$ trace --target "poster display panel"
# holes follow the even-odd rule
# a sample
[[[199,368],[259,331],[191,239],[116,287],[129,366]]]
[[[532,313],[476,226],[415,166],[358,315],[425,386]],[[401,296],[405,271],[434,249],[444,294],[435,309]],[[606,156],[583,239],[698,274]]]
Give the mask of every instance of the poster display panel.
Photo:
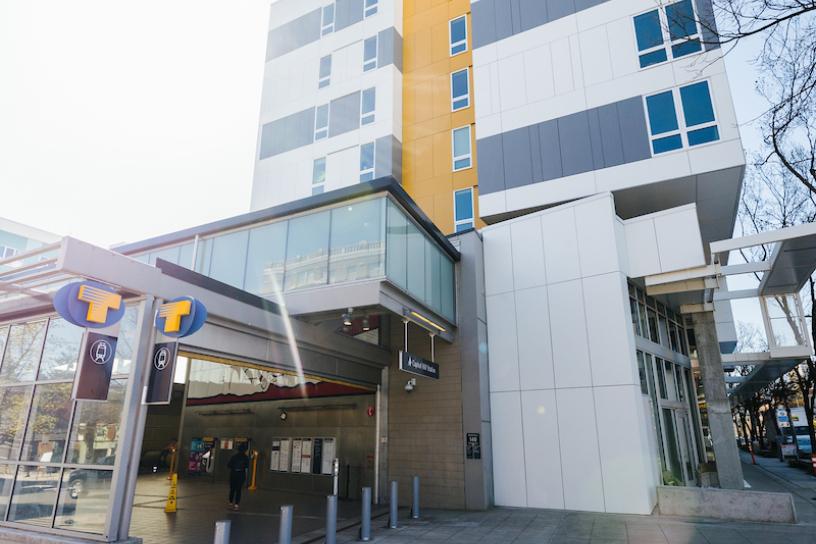
[[[289,472],[291,459],[291,441],[288,437],[281,440],[280,449],[280,457],[279,470],[283,472]]]
[[[300,467],[302,452],[302,439],[292,439],[291,466],[291,472],[300,472]]]
[[[308,438],[302,440],[301,460],[300,471],[302,473],[311,473],[312,465],[312,439]]]
[[[327,475],[332,475],[333,461],[336,456],[336,442],[335,438],[323,438],[322,453],[321,473]]]
[[[272,440],[272,447],[270,455],[270,470],[275,471],[280,471],[281,449],[281,440]]]

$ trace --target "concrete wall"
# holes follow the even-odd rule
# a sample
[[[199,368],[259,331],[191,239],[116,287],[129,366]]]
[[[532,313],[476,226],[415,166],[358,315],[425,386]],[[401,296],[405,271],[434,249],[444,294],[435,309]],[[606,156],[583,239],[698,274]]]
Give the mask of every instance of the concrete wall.
[[[492,480],[490,412],[487,393],[487,353],[481,239],[475,231],[452,239],[464,254],[457,268],[459,291],[457,314],[459,323],[456,341],[453,345],[437,339],[435,345],[435,360],[440,366],[440,379],[434,380],[405,373],[398,369],[397,352],[403,345],[403,327],[400,319],[392,318],[390,340],[393,351],[393,362],[388,369],[388,480],[396,479],[399,483],[401,504],[409,505],[411,477],[418,474],[422,481],[422,503],[424,507],[435,508],[481,510],[492,505]],[[408,351],[427,359],[431,359],[430,340],[427,332],[409,323]],[[481,440],[481,459],[467,459],[465,442],[467,433],[479,433]],[[410,394],[404,390],[407,380],[415,376],[418,384]]]
[[[658,491],[659,513],[664,515],[705,517],[735,521],[749,521],[771,523],[796,523],[797,519],[793,497],[788,493],[780,493],[740,490],[728,490],[712,488],[670,487],[659,486]]]
[[[623,224],[615,215],[612,195],[602,194],[483,229],[489,349],[490,392],[495,499],[496,505],[625,513],[650,514],[656,502],[656,452],[648,435],[651,430],[646,402],[640,388],[627,290],[627,257]]]

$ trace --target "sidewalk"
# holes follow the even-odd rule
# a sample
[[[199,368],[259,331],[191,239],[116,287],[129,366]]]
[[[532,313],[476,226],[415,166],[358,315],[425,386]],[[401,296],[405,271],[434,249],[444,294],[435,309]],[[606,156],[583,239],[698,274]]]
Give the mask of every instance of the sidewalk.
[[[744,477],[752,489],[761,491],[788,492],[793,495],[799,523],[816,525],[816,478],[799,468],[791,467],[775,458],[756,457],[756,465],[751,464],[751,457],[749,453],[741,451],[740,453],[743,464]]]
[[[816,528],[811,525],[796,525],[733,523],[709,521],[694,521],[657,516],[642,516],[586,513],[546,510],[498,508],[485,512],[426,511],[420,521],[407,520],[407,511],[401,511],[400,527],[394,530],[385,528],[385,517],[372,521],[372,542],[387,544],[468,544],[476,542],[483,544],[741,544],[816,544]],[[349,544],[357,542],[358,527],[338,533],[338,543]]]

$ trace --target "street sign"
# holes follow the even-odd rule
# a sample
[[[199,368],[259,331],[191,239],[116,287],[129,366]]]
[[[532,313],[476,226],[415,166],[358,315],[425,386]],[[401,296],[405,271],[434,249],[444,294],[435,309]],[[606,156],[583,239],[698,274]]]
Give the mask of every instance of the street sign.
[[[167,343],[157,343],[154,348],[151,360],[149,381],[145,393],[144,403],[149,405],[156,404],[169,404],[171,400],[177,354],[177,342],[169,342]]]
[[[400,350],[399,355],[399,369],[405,372],[433,379],[439,379],[439,365],[435,363],[404,351]]]
[[[72,394],[72,398],[76,400],[95,401],[107,401],[108,393],[111,378],[117,343],[117,337],[93,332],[87,330]]]

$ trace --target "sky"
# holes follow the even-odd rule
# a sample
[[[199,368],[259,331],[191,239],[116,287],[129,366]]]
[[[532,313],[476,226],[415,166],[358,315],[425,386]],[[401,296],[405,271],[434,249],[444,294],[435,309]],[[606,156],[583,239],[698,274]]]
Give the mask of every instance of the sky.
[[[63,235],[69,235],[104,246],[138,240],[248,211],[255,151],[270,0],[145,0],[137,3],[112,0],[0,0],[0,216]],[[754,44],[746,43],[729,53],[726,60],[739,121],[745,125],[763,110],[763,101],[753,92],[756,73],[748,61],[755,53]],[[744,143],[749,147],[759,144],[754,128],[743,126]]]

